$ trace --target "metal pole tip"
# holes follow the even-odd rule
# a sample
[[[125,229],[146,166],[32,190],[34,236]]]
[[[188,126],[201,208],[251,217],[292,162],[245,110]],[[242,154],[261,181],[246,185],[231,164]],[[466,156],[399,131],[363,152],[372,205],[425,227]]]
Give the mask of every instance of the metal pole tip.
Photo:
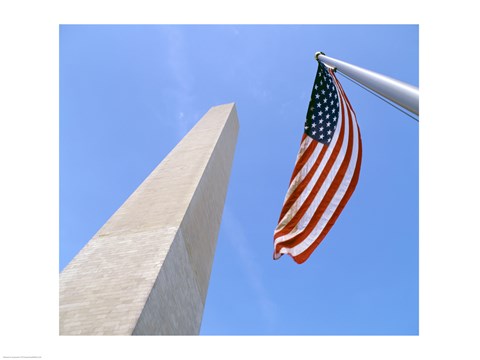
[[[325,55],[325,53],[321,52],[316,52],[315,55],[315,61],[316,59],[318,62],[318,57],[321,55]]]

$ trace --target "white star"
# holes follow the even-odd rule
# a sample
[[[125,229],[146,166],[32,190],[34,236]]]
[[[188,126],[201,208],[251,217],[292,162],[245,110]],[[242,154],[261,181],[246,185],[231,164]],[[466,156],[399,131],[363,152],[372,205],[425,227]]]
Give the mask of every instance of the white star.
[[[315,96],[316,99],[319,99],[320,97],[319,93],[318,95],[317,93]]]
[[[312,120],[315,119],[315,115],[312,115],[311,118]]]
[[[329,106],[325,107],[325,111],[328,111],[329,107],[327,107]]]
[[[325,90],[323,90],[321,92],[323,96],[325,94]]]
[[[333,105],[334,101],[332,100],[331,99],[330,105]]]
[[[326,103],[327,101],[326,97],[325,99],[324,97],[323,102]]]
[[[335,122],[337,119],[336,115],[333,119]]]
[[[308,125],[307,125],[303,128],[308,129]]]
[[[322,127],[320,127],[319,131],[323,131],[324,128]]]
[[[332,124],[330,122],[327,122],[327,127],[328,127]]]
[[[315,135],[316,133],[316,131],[313,131],[312,134]]]
[[[313,122],[312,127],[315,128],[316,126],[315,122],[314,124]]]
[[[332,108],[332,113],[335,113],[336,109],[334,108]]]
[[[320,119],[319,123],[322,124],[323,123],[323,119]]]
[[[330,139],[329,137],[327,141],[330,142],[331,141],[331,137]]]
[[[329,135],[333,132],[330,130],[327,132],[328,134]]]
[[[320,108],[321,106],[321,104],[319,103],[317,103],[317,107]],[[313,110],[313,108],[310,109]]]
[[[315,90],[319,89],[318,88],[318,85],[315,84]]]
[[[319,117],[321,117],[323,113],[321,110],[318,114]]]
[[[330,116],[330,114],[327,114],[326,117],[327,120]]]
[[[322,133],[320,136],[320,139],[323,139],[324,137],[324,135]]]

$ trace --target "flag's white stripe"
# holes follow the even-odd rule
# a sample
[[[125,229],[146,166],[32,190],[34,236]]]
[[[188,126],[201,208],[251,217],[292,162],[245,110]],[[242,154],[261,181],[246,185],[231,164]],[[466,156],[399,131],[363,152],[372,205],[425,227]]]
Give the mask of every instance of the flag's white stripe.
[[[328,147],[321,162],[316,171],[313,177],[312,177],[302,193],[280,221],[274,233],[281,231],[288,223],[289,221],[300,208],[305,200],[307,199],[321,174],[333,151],[338,141],[339,135],[344,122],[342,118],[344,114],[340,114],[337,124],[337,128],[332,139],[331,143]],[[288,199],[296,188],[307,175],[310,170],[317,159],[321,150],[326,145],[319,144],[311,155],[304,167],[302,168],[301,173],[299,172],[292,183],[292,186],[288,189],[284,204]],[[341,153],[339,153],[339,157],[341,157]]]
[[[294,167],[295,170],[297,164],[303,155],[310,145],[314,140],[310,137],[306,135],[300,146],[300,149],[297,155],[296,161]],[[288,199],[289,195],[291,191],[292,187],[297,185],[295,181],[297,177],[295,177],[290,183],[289,187],[287,191],[287,195],[285,196],[284,203],[285,204]]]
[[[341,124],[345,127],[342,146],[336,159],[325,180],[313,201],[294,229],[290,233],[277,238],[274,242],[275,245],[290,239],[302,232],[308,224],[325,195],[328,191],[344,159],[347,150],[349,133],[350,131],[348,121],[348,117],[342,112]],[[316,175],[309,184],[310,190],[314,186],[318,178],[323,171],[323,160],[317,171],[319,176]],[[296,212],[308,195],[304,196],[303,192],[302,195],[298,200],[299,201],[298,208],[293,209],[294,206],[291,208]],[[342,99],[344,107],[348,109],[346,102]],[[330,145],[328,150],[330,155],[333,150]],[[339,134],[341,132],[336,130],[335,135]]]
[[[354,136],[353,145],[354,147],[349,165],[347,171],[343,180],[335,195],[317,225],[308,236],[308,237],[299,244],[290,249],[283,248],[279,253],[289,253],[293,256],[296,256],[305,251],[318,237],[335,212],[345,194],[346,193],[351,182],[356,168],[359,151],[358,129],[356,126],[356,121],[353,125],[354,130],[353,132]]]
[[[291,182],[284,200],[284,206],[286,202],[287,202],[291,195],[300,184],[303,178],[307,175],[314,163],[320,152],[322,148],[321,143],[315,147],[315,149],[308,159],[304,165],[298,172],[294,179]],[[305,150],[304,150],[298,155],[295,167],[299,161]],[[314,140],[309,136],[306,137],[309,139],[308,146]]]
[[[340,164],[336,164],[331,170],[328,175],[324,183],[306,212],[293,230],[289,233],[285,235],[278,237],[275,241],[275,245],[289,240],[303,232],[307,227],[319,206],[326,194],[329,190],[337,172]],[[345,156],[345,151],[343,150],[341,156]],[[315,227],[319,227],[321,223],[319,222]]]
[[[300,209],[302,205],[306,200],[311,193],[313,188],[317,182],[319,178],[324,171],[324,167],[330,158],[333,148],[328,148],[322,160],[315,173],[310,180],[307,185],[297,199],[291,206],[282,219],[279,223],[275,232],[276,233],[282,230],[289,223],[292,218]],[[318,154],[317,157],[312,156],[309,160],[310,164],[311,162],[310,168],[317,160]],[[333,165],[331,169],[334,169]],[[327,179],[324,181],[328,181]],[[338,155],[341,156],[341,154]]]
[[[288,253],[293,256],[297,256],[308,249],[320,235],[323,230],[328,223],[335,212],[341,201],[345,195],[351,182],[356,166],[356,160],[358,157],[358,153],[355,161],[351,163],[351,167],[348,171],[347,177],[346,181],[342,183],[341,187],[337,191],[337,192],[329,205],[327,209],[322,216],[317,225],[305,239],[299,244],[290,248],[286,247],[282,247],[279,251],[279,254],[284,254]]]
[[[298,151],[296,162],[300,161],[299,160],[303,154],[307,149],[311,143],[313,139],[311,137],[307,136],[306,135],[300,146],[299,153]]]

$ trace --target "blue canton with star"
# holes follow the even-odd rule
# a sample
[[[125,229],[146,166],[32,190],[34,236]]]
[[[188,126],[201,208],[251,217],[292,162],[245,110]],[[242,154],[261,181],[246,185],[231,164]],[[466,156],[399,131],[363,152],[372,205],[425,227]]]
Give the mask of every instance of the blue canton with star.
[[[324,144],[328,145],[332,139],[337,126],[339,114],[339,100],[336,88],[332,78],[324,64],[320,62],[313,87],[305,124],[305,133],[312,138]]]

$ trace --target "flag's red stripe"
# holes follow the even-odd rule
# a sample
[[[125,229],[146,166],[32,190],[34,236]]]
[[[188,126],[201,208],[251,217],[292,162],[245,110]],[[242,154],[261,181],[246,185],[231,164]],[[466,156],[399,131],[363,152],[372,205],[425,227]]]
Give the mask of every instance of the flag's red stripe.
[[[281,230],[274,235],[274,239],[287,234],[295,227],[306,212],[311,204],[314,200],[318,192],[322,186],[336,159],[339,153],[343,143],[344,137],[344,130],[345,126],[342,126],[340,132],[339,137],[334,149],[331,154],[324,169],[309,195],[300,208],[287,225]],[[343,108],[343,102],[342,105]]]
[[[302,180],[289,197],[285,203],[282,210],[279,220],[279,223],[290,209],[292,205],[296,202],[298,198],[302,193],[314,175],[320,164],[322,160],[327,149],[327,146],[323,146],[320,152],[311,168],[306,176]],[[312,143],[319,144],[315,139]],[[322,145],[317,145],[320,146]]]
[[[354,115],[355,113],[355,118],[356,120],[356,115],[350,102],[344,91],[343,87],[342,86],[336,77],[334,72],[332,71],[330,71],[330,73],[333,77],[337,86],[337,90],[338,88],[341,92],[343,96],[343,97],[346,101],[347,102],[351,112],[353,112]],[[358,123],[357,124],[358,126]]]
[[[297,168],[297,164],[295,162],[295,168],[293,170],[292,176],[290,180],[290,185],[295,177],[296,172],[298,172]],[[305,140],[306,139],[308,135],[304,132],[302,135],[302,140],[300,140],[300,150],[302,149],[302,145]],[[304,152],[304,153],[309,150],[307,148]],[[312,145],[311,141],[309,146],[313,146]],[[297,158],[297,162],[301,159]],[[302,155],[299,156],[303,156],[303,153]]]
[[[334,224],[342,211],[349,200],[355,189],[358,182],[360,172],[362,155],[362,144],[360,136],[360,132],[357,124],[358,135],[359,137],[359,147],[357,160],[354,174],[351,182],[348,189],[324,230],[322,232],[316,240],[303,252],[296,256],[292,256],[292,257],[296,263],[300,264],[306,261],[312,253],[321,242]]]
[[[346,153],[339,170],[336,175],[333,181],[309,222],[303,231],[290,239],[287,240],[276,245],[276,251],[278,252],[279,248],[284,247],[292,248],[302,242],[311,232],[315,227],[328,207],[336,192],[342,183],[352,157],[353,141],[353,126],[351,113],[347,110],[349,126],[350,130],[348,136],[347,148]],[[344,114],[344,108],[346,105],[343,101],[341,102],[342,108],[342,113]],[[293,229],[293,226],[289,226],[290,230]],[[286,235],[289,232],[285,232]]]
[[[297,175],[298,173],[308,161],[308,160],[318,144],[318,142],[316,141],[311,141],[311,142],[308,146],[308,147],[300,156],[295,165],[289,185],[290,186]],[[309,135],[303,134],[307,137]]]

